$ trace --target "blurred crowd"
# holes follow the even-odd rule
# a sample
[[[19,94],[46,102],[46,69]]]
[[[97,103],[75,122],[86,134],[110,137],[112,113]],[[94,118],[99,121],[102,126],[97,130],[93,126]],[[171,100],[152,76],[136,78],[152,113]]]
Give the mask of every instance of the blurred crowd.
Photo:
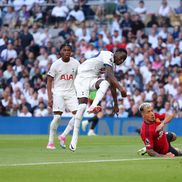
[[[117,117],[135,117],[140,116],[138,106],[144,101],[148,101],[152,102],[156,111],[160,113],[166,112],[171,114],[173,105],[177,103],[179,110],[177,117],[182,117],[182,31],[178,20],[175,25],[171,18],[177,15],[182,16],[182,1],[179,0],[179,7],[172,9],[168,4],[167,0],[161,0],[159,11],[151,15],[147,22],[146,20],[147,12],[144,1],[139,1],[137,7],[131,11],[127,5],[127,1],[123,0],[117,1],[112,13],[109,17],[104,7],[99,5],[92,7],[84,0],[73,1],[53,0],[10,0],[2,0],[0,7],[0,111],[0,115],[7,116],[45,116],[52,115],[51,111],[47,107],[46,75],[52,63],[60,57],[59,52],[60,45],[66,41],[70,42],[73,48],[73,55],[77,60],[81,62],[95,55],[102,50],[106,50],[113,51],[117,48],[125,48],[128,53],[128,57],[123,65],[115,67],[115,74],[120,83],[127,89],[128,97],[122,98],[118,92],[119,113]],[[113,104],[113,100],[109,89],[101,103],[105,116],[113,116],[112,110]],[[65,116],[70,116],[68,110]]]

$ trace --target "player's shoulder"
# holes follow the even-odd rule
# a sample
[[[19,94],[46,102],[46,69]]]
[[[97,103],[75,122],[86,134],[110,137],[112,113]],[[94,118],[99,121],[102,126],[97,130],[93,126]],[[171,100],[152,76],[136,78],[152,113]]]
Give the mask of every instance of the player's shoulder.
[[[161,114],[157,113],[153,113],[155,114],[156,122],[161,122],[161,120],[164,120],[166,114],[164,113]]]
[[[57,65],[62,63],[62,59],[60,58],[59,58],[51,64],[54,65],[52,66]]]
[[[112,52],[108,51],[101,51],[101,53],[100,54],[102,59],[106,61],[113,62],[114,62],[114,56]]]
[[[70,61],[78,65],[80,64],[78,60],[72,57],[70,57]]]
[[[108,55],[113,56],[113,53],[110,51],[108,51],[104,50],[99,53],[103,55]]]
[[[155,113],[155,117],[157,117],[162,116],[166,114],[165,112],[163,113],[159,113],[155,112],[154,115]]]

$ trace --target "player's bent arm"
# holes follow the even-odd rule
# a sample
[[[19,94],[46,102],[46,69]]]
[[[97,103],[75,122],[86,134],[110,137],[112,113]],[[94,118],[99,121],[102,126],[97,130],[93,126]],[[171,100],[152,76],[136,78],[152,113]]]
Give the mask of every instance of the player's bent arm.
[[[159,125],[157,126],[156,131],[159,131],[160,130],[168,123],[175,117],[176,113],[176,111],[175,111],[171,114],[166,114],[164,121]]]
[[[112,86],[114,85],[111,84],[110,88],[112,96],[113,96],[114,104],[117,105],[118,105],[117,99],[117,95],[116,88]]]
[[[152,157],[162,157],[164,156],[156,152],[152,149],[148,149],[150,150],[147,150],[148,155]]]
[[[147,150],[148,155],[152,157],[174,157],[174,154],[170,153],[170,152],[164,155],[162,154],[160,154],[156,152],[152,149],[148,149],[150,150]]]
[[[175,111],[171,114],[167,114],[163,122],[164,124],[164,125],[168,123],[175,117],[176,113],[176,111]]]
[[[114,101],[114,105],[113,112],[117,114],[119,111],[118,105],[117,96],[116,88],[111,85],[110,87],[112,96]]]
[[[108,80],[108,81],[113,87],[118,88],[118,89],[121,93],[124,98],[126,95],[125,89],[119,84],[115,76],[114,77],[114,73],[112,67],[108,65],[105,65],[106,70],[105,77],[106,75],[106,80]]]
[[[160,130],[168,123],[173,119],[174,116],[175,118],[176,112],[175,110],[172,114],[167,114],[164,120],[161,124],[157,126],[156,131],[159,131]]]
[[[52,100],[52,86],[53,80],[54,78],[48,75],[47,82],[47,87],[48,99],[51,100]]]

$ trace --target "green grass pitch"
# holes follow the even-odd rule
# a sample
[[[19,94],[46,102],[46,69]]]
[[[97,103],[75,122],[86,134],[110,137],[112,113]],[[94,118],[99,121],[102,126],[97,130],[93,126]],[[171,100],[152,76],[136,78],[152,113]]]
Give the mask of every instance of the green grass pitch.
[[[82,136],[79,137],[79,143],[76,152],[71,152],[68,148],[64,150],[59,147],[59,141],[56,141],[56,145],[57,149],[53,151],[45,149],[46,147],[48,136],[37,136],[27,135],[23,136],[13,135],[0,135],[0,181],[3,182],[103,182],[159,182],[182,182],[182,159],[181,157],[173,159],[161,158],[152,158],[148,156],[138,156],[136,151],[141,148],[143,144],[138,136],[98,136],[94,137]],[[179,138],[172,144],[177,147],[182,148],[182,138]],[[69,144],[71,138],[69,136],[66,143]]]

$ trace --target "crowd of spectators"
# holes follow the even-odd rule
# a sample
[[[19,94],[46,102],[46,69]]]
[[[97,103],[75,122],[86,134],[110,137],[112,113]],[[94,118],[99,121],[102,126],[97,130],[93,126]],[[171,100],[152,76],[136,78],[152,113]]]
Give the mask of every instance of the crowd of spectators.
[[[132,117],[139,116],[138,107],[143,101],[149,101],[153,103],[154,107],[159,113],[166,112],[171,113],[174,102],[178,104],[179,110],[177,117],[182,117],[182,33],[178,25],[172,26],[170,19],[170,14],[182,14],[182,1],[180,1],[179,7],[172,9],[166,4],[168,0],[162,0],[159,8],[159,12],[151,16],[149,21],[145,22],[144,18],[147,11],[143,0],[139,1],[139,6],[132,11],[128,8],[127,4],[124,0],[120,0],[116,5],[111,21],[99,21],[97,15],[102,13],[103,10],[99,7],[95,10],[84,0],[79,0],[75,4],[71,1],[66,1],[60,0],[56,1],[34,0],[11,0],[13,1],[3,0],[4,5],[0,9],[0,99],[0,115],[9,116],[47,116],[53,114],[47,107],[46,75],[52,63],[59,58],[59,48],[62,43],[69,41],[73,47],[73,56],[80,62],[95,55],[102,50],[106,50],[113,51],[117,48],[127,48],[128,56],[124,64],[115,68],[115,74],[120,83],[127,89],[128,97],[122,98],[118,93],[119,113],[119,117]],[[112,112],[113,102],[110,90],[109,89],[101,104],[106,116],[113,116]],[[158,20],[158,16],[163,18]],[[57,33],[52,33],[55,29]],[[49,4],[45,5],[46,1]]]

